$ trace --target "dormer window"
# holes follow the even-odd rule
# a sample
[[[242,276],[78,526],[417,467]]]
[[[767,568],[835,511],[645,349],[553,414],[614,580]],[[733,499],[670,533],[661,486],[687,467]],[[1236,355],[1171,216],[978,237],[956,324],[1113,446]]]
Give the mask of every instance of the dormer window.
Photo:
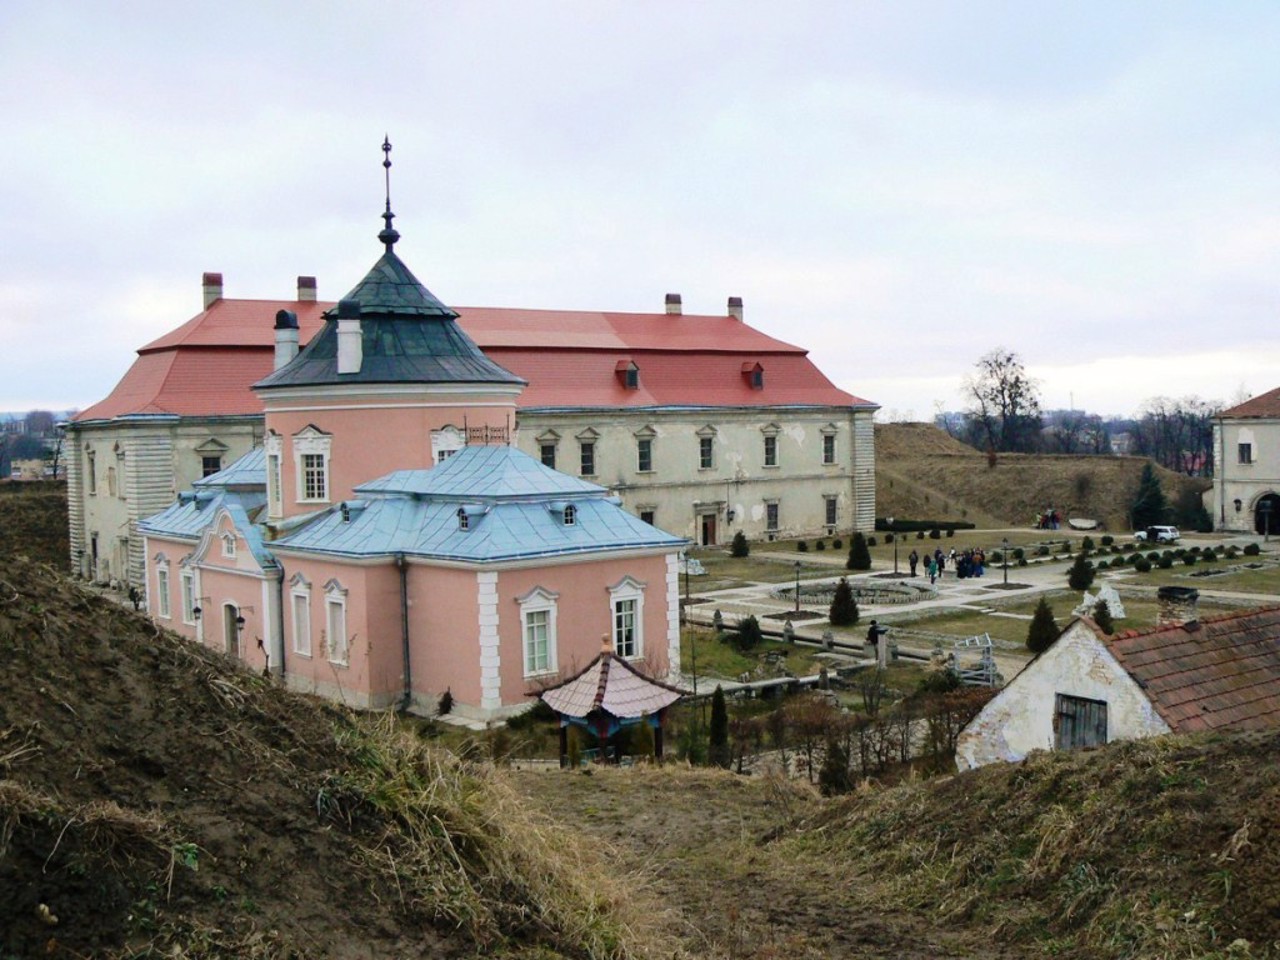
[[[461,531],[467,531],[470,527],[470,521],[469,516],[464,508],[459,508],[456,513],[458,521],[458,529]]]
[[[222,557],[233,560],[236,556],[236,536],[230,532],[222,535],[221,539],[222,543]]]
[[[575,526],[577,513],[575,505],[569,504],[564,507],[563,514],[563,524],[566,526]]]
[[[640,385],[639,368],[632,360],[621,360],[616,364],[615,371],[620,382],[627,390],[638,390]]]
[[[742,374],[749,387],[754,390],[762,390],[764,385],[764,371],[763,367],[760,363],[747,361],[742,364]]]

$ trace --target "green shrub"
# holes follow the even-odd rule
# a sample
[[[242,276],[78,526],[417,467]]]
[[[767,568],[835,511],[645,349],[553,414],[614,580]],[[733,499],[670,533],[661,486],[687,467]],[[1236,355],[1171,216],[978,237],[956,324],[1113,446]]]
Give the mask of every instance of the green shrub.
[[[1108,604],[1106,600],[1100,599],[1095,604],[1092,611],[1092,617],[1097,625],[1104,633],[1109,635],[1114,634],[1115,630],[1114,622]]]
[[[838,550],[843,549],[843,540],[839,538],[833,540],[832,546],[834,550]]]
[[[1173,564],[1173,557],[1171,554],[1167,554],[1160,557],[1157,562],[1159,569],[1170,569]]]
[[[866,540],[861,532],[855,532],[851,539],[851,544],[848,558],[846,562],[846,568],[850,570],[869,570],[871,566],[871,559]]]
[[[708,758],[711,765],[727,768],[730,762],[730,754],[727,707],[722,687],[718,684],[713,695],[709,732],[709,747]]]
[[[818,551],[825,551],[826,547],[825,540],[819,539],[815,544],[815,549]]]
[[[1059,632],[1050,607],[1046,598],[1042,596],[1034,612],[1033,617],[1029,625],[1026,643],[1028,650],[1035,654],[1042,653],[1049,648],[1057,638]]]
[[[731,556],[737,558],[744,558],[749,556],[750,552],[750,546],[744,531],[740,530],[735,533],[732,540],[730,552]]]
[[[1096,575],[1093,566],[1082,551],[1076,558],[1068,572],[1068,582],[1071,589],[1079,591],[1087,590],[1094,580]]]
[[[875,547],[877,544],[877,540],[875,536],[871,536],[866,538],[866,542],[869,547]]]
[[[1243,554],[1246,556],[1257,556],[1260,554],[1261,550],[1260,546],[1256,543],[1248,543],[1243,549]]]
[[[797,542],[796,546],[797,552],[808,552],[808,545],[806,541],[801,540]]]
[[[1085,536],[1082,541],[1082,549],[1088,551],[1093,551],[1095,548],[1095,544],[1091,537]],[[1105,539],[1104,544],[1105,546]]]
[[[1109,561],[1105,559],[1100,559],[1102,560],[1097,561],[1093,568],[1096,570],[1100,570],[1107,569],[1110,565]],[[1084,553],[1079,556],[1083,557]]]
[[[936,540],[941,539],[941,534],[940,530],[936,526],[929,531],[928,535],[930,539]]]
[[[1114,537],[1108,534],[1101,536],[1100,541],[1103,546],[1111,546],[1114,542]]]
[[[1146,558],[1154,563],[1160,560],[1160,551],[1151,551],[1146,554]]]
[[[736,637],[736,645],[740,651],[748,651],[756,648],[763,639],[763,634],[758,619],[753,615],[749,615],[739,621]]]
[[[633,725],[630,734],[630,751],[633,756],[644,758],[654,758],[656,751],[656,743],[653,728],[646,712],[638,724]]]
[[[1036,550],[1036,555],[1042,557],[1047,556],[1051,553],[1050,547],[1046,544],[1040,544]]]
[[[954,537],[955,533],[955,527],[948,527],[945,535],[949,538]]]
[[[1144,557],[1140,557],[1134,564],[1135,570],[1140,573],[1149,573],[1152,569],[1152,565],[1151,561]]]
[[[856,780],[851,771],[849,754],[844,745],[836,737],[828,737],[825,745],[823,762],[819,772],[818,785],[823,796],[836,796],[852,792],[856,785]]]
[[[895,539],[895,534],[891,532],[887,532],[884,537],[884,544],[892,544]]]
[[[1182,558],[1183,563],[1188,566],[1192,566],[1196,564],[1198,558],[1196,554],[1188,552]]]
[[[1012,550],[1011,555],[1015,560],[1022,561],[1025,559],[1025,553],[1024,549],[1020,547],[1017,547]]]
[[[859,618],[859,611],[852,588],[846,578],[842,577],[837,585],[829,611],[829,619],[833,626],[850,626],[856,624]]]
[[[925,536],[925,531],[921,530],[916,532],[916,538],[922,540]]]

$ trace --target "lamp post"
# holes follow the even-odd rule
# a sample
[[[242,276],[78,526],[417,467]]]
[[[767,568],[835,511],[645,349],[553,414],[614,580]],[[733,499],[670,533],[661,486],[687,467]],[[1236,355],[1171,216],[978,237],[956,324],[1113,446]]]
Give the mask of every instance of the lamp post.
[[[898,539],[894,531],[895,519],[893,516],[887,518],[887,522],[892,539],[894,548],[894,574],[896,577],[899,573],[898,554]]]
[[[800,609],[800,579],[801,563],[798,559],[794,564],[795,572],[795,613],[799,615]]]
[[[1002,557],[1003,579],[1003,584],[1007,587],[1008,581],[1007,577],[1008,565],[1009,542],[1007,537],[1002,539]]]

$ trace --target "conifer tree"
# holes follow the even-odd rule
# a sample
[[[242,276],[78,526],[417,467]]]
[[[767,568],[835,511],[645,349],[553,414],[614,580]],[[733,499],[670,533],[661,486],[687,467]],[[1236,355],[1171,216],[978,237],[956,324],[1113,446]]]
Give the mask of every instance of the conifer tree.
[[[1045,597],[1042,596],[1034,612],[1032,620],[1029,626],[1026,642],[1027,649],[1034,654],[1042,653],[1049,648],[1057,638],[1059,633],[1052,611]]]
[[[1096,572],[1092,564],[1088,559],[1086,553],[1082,550],[1077,556],[1068,572],[1068,582],[1071,589],[1082,591],[1087,590],[1093,582],[1096,576]]]
[[[860,532],[855,532],[852,537],[849,556],[845,566],[850,570],[871,570],[871,559],[865,536]]]
[[[709,731],[709,761],[712,765],[728,768],[730,760],[727,707],[722,687],[718,684],[713,695]]]
[[[737,558],[744,558],[749,556],[750,550],[749,543],[744,532],[740,530],[735,533],[732,540],[730,552],[731,556]]]
[[[1150,526],[1164,523],[1168,512],[1168,503],[1152,465],[1149,461],[1144,465],[1140,478],[1138,489],[1131,507],[1132,522],[1135,530],[1142,530]]]
[[[1110,611],[1108,602],[1104,599],[1099,599],[1092,609],[1092,618],[1097,625],[1105,634],[1110,635],[1115,632],[1114,622]]]
[[[819,773],[819,787],[824,796],[830,796],[848,793],[854,789],[854,779],[851,773],[849,753],[841,743],[833,737],[829,737],[825,743],[824,761]]]
[[[829,620],[833,626],[850,626],[856,624],[859,618],[859,612],[852,588],[848,582],[847,578],[842,577],[837,584],[829,612]]]

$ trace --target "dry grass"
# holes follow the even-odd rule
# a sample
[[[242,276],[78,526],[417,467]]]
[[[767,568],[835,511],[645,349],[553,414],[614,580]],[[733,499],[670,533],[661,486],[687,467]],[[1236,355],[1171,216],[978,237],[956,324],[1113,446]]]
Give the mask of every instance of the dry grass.
[[[627,876],[611,871],[584,839],[534,813],[487,763],[468,762],[423,744],[391,719],[355,719],[342,736],[359,761],[338,788],[316,798],[329,815],[358,821],[364,806],[374,809],[387,825],[376,841],[365,846],[365,869],[394,876],[403,906],[464,930],[486,951],[526,950],[532,945],[603,960],[679,956],[678,943],[658,931],[654,907]]]

